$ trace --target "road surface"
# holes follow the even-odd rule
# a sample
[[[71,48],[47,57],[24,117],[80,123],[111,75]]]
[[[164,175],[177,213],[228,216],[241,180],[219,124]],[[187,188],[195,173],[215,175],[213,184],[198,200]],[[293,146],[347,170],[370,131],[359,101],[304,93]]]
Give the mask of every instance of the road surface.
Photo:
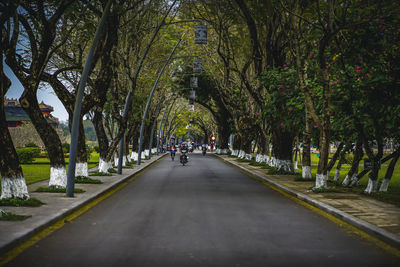
[[[190,154],[189,163],[185,166],[179,165],[178,156],[172,162],[168,156],[155,164],[126,186],[85,213],[22,253],[6,266],[138,266],[314,266],[399,266],[395,258],[366,241],[322,216],[287,198],[245,175],[236,169],[225,164],[212,155],[203,156],[199,153]]]

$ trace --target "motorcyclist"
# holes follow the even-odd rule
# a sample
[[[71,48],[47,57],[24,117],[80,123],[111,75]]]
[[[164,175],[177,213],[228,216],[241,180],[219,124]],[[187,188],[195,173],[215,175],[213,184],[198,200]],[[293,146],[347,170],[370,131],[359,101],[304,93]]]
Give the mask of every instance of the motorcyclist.
[[[181,150],[181,151],[180,161],[183,165],[188,162],[187,161],[188,158],[186,154],[188,153],[188,149],[185,143],[182,143]]]
[[[171,158],[173,160],[174,160],[176,152],[176,147],[173,143],[170,148]]]
[[[202,152],[203,156],[205,156],[207,149],[207,145],[206,144],[202,144]]]

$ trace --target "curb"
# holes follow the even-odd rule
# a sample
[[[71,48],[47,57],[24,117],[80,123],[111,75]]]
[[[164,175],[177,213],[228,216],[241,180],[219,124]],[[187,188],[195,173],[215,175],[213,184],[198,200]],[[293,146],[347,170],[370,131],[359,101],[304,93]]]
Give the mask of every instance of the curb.
[[[157,159],[137,170],[131,174],[121,179],[110,185],[110,187],[104,189],[104,190],[97,192],[92,196],[85,200],[80,204],[57,215],[48,220],[39,226],[28,231],[24,234],[19,237],[0,247],[0,257],[4,253],[6,253],[17,247],[30,238],[61,220],[67,217],[76,211],[87,205],[100,197],[105,194],[106,194],[116,188],[121,184],[127,181],[133,177],[159,161],[168,154],[164,154]]]
[[[268,183],[290,195],[295,197],[313,206],[322,210],[347,223],[360,229],[394,247],[400,250],[400,237],[369,223],[359,219],[353,216],[333,207],[329,205],[316,200],[304,194],[298,192],[273,181],[263,176],[244,167],[233,162],[231,162],[215,154],[218,158],[224,162],[240,169]]]

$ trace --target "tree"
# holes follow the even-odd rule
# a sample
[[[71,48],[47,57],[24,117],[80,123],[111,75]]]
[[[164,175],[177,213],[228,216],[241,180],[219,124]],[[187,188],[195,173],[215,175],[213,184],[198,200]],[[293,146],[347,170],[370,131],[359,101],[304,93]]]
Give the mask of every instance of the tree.
[[[3,60],[4,50],[7,46],[9,41],[9,36],[11,32],[10,23],[10,19],[15,13],[17,9],[17,5],[11,1],[7,1],[0,4],[0,9],[1,13],[0,18],[0,78],[0,95],[1,99],[0,110],[0,130],[1,134],[0,139],[0,147],[2,147],[0,154],[1,190],[1,199],[6,198],[18,198],[27,199],[29,196],[26,184],[16,151],[13,145],[10,133],[9,133],[4,110],[4,103],[3,99],[11,84],[10,79],[4,74]]]
[[[12,35],[5,51],[7,63],[24,86],[24,90],[20,100],[21,105],[30,118],[45,145],[50,157],[51,172],[49,186],[63,187],[66,186],[66,178],[65,163],[61,143],[56,132],[48,123],[43,116],[37,100],[37,91],[39,87],[43,71],[46,67],[50,56],[54,53],[58,46],[55,44],[59,23],[63,15],[73,3],[73,0],[63,0],[58,5],[51,1],[45,3],[42,1],[21,1],[21,5],[13,17],[12,25],[13,25]],[[17,47],[24,47],[21,52]],[[29,48],[25,48],[25,44],[29,44]],[[22,26],[23,32],[20,31],[20,25]]]

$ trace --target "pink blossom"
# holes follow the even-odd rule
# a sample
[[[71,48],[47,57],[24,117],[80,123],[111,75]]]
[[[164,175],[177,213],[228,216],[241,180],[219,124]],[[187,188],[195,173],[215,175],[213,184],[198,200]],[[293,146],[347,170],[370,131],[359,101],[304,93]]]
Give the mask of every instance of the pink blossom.
[[[383,105],[382,103],[382,109],[386,108],[385,107],[384,103]]]
[[[280,125],[282,126],[280,127],[284,127],[284,123],[282,121]]]
[[[348,125],[349,123],[350,122],[346,121],[345,124]]]
[[[286,67],[288,65],[284,64],[283,63],[283,67]]]
[[[257,111],[256,113],[257,117],[259,114]]]
[[[281,93],[282,97],[283,96],[286,94],[283,90]]]
[[[289,107],[289,111],[292,111],[293,109],[293,107]]]
[[[318,125],[314,125],[314,128],[318,128]]]

